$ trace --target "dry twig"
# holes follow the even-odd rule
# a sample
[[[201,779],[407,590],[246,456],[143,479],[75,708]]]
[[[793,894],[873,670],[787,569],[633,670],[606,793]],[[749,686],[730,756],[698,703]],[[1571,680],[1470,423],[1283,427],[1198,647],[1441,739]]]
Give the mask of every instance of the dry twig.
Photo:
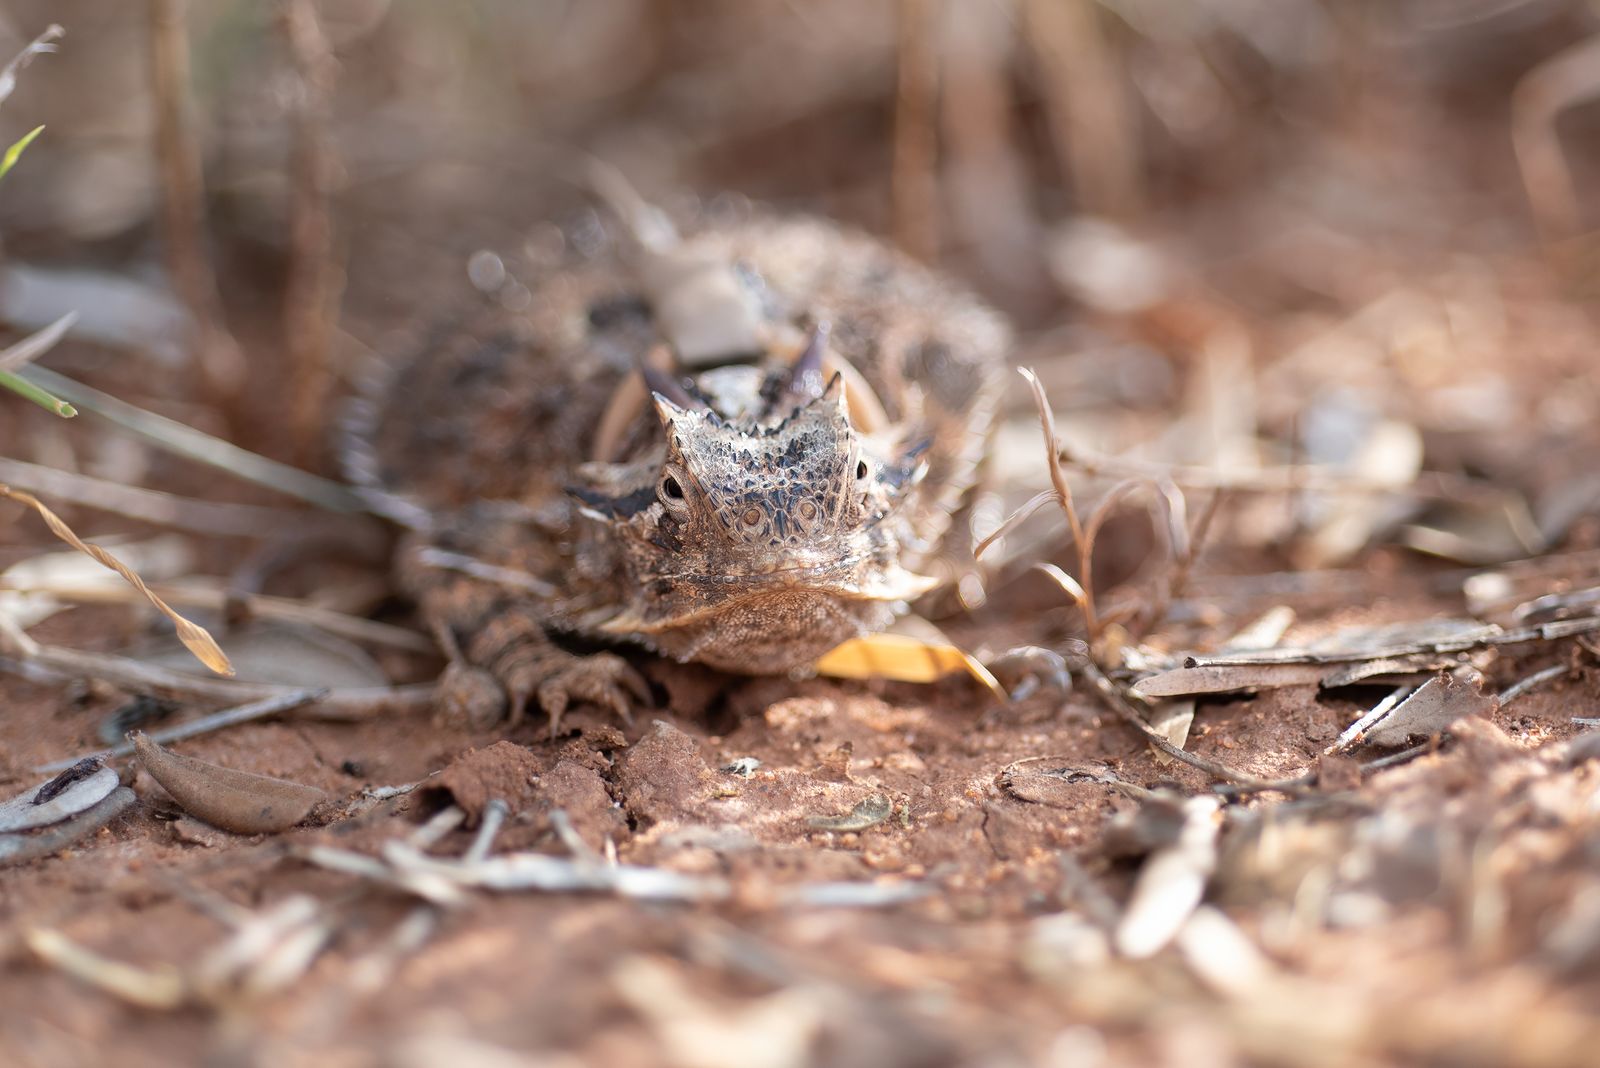
[[[244,723],[256,721],[299,708],[328,696],[331,691],[325,688],[300,690],[285,695],[233,707],[168,728],[148,733],[147,738],[159,745],[202,735]],[[85,759],[109,759],[131,754],[135,748],[132,742],[124,742],[115,746],[48,763],[31,769],[35,774],[47,774],[65,769]]]
[[[63,27],[57,24],[51,24],[0,70],[0,102],[4,102],[15,89],[18,73],[30,63],[35,56],[56,51],[55,43],[65,34]]]
[[[345,638],[425,654],[437,654],[437,644],[425,635],[405,628],[332,610],[315,604],[261,594],[252,594],[203,586],[154,583],[150,588],[171,604],[218,611],[240,611],[248,617],[305,624]],[[85,604],[127,604],[136,602],[137,593],[117,587],[10,585],[0,576],[0,590],[29,596],[44,595],[62,602]]]

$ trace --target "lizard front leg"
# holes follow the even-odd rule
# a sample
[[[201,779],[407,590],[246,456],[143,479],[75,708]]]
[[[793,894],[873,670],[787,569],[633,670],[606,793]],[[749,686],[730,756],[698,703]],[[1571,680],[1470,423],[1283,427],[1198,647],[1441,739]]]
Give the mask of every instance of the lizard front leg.
[[[650,703],[649,686],[624,658],[608,651],[578,656],[553,643],[535,601],[515,596],[473,575],[439,574],[420,595],[421,608],[450,661],[441,679],[435,713],[445,722],[484,730],[502,721],[519,722],[533,700],[549,715],[552,736],[558,731],[562,715],[573,702],[585,701],[608,709],[629,723],[633,705]]]

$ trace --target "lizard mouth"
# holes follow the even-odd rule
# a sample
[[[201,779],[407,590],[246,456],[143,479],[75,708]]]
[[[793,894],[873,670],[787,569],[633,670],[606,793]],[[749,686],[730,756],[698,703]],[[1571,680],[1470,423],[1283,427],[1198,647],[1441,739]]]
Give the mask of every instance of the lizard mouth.
[[[735,574],[701,574],[683,573],[662,577],[680,588],[684,596],[677,611],[667,608],[646,617],[629,611],[599,626],[602,631],[618,634],[656,634],[708,621],[727,613],[775,596],[824,598],[838,602],[891,602],[911,600],[936,586],[938,581],[894,565],[879,573],[863,574],[865,559],[837,561],[824,565],[804,565]]]

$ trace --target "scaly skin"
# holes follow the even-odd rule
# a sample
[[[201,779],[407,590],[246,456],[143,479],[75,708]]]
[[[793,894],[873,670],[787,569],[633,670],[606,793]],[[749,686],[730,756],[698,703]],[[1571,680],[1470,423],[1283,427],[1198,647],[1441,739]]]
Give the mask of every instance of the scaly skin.
[[[561,636],[631,643],[671,656],[749,675],[801,672],[845,639],[880,630],[913,599],[943,579],[939,549],[984,448],[1009,336],[1002,320],[973,297],[865,237],[811,219],[760,219],[691,233],[664,251],[608,246],[526,280],[534,299],[521,314],[498,309],[440,332],[363,404],[347,452],[347,468],[380,505],[414,528],[398,564],[400,576],[452,656],[444,710],[481,723],[536,700],[555,720],[573,700],[597,703],[624,715],[649,692],[623,659],[609,652],[580,657],[551,641]]]

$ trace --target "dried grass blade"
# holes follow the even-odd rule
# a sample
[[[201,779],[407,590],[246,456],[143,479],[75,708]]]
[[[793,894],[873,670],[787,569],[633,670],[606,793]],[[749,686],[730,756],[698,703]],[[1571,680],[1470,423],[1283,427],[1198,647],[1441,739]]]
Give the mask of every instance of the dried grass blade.
[[[0,102],[6,100],[15,89],[18,72],[29,64],[34,56],[56,52],[55,42],[64,36],[65,30],[58,24],[51,24],[45,30],[14,57],[0,72]]]
[[[22,932],[22,941],[41,961],[78,980],[141,1008],[170,1011],[179,1007],[188,999],[189,990],[180,972],[170,965],[161,965],[153,969],[143,969],[104,957],[77,944],[58,931],[47,928],[30,928]]]
[[[1056,500],[1057,496],[1055,490],[1045,490],[1037,494],[1014,511],[976,545],[973,551],[974,558],[978,558],[997,541],[1008,534],[1042,507]]]
[[[31,494],[0,484],[0,495],[32,508],[56,536],[121,576],[147,599],[149,603],[173,622],[178,638],[200,662],[215,673],[227,677],[234,676],[234,670],[228,658],[207,631],[179,614],[148,588],[139,576],[104,549],[83,541],[51,510]]]
[[[77,320],[77,311],[70,311],[48,326],[16,342],[0,352],[0,372],[12,372],[18,370],[44,354],[56,345]]]
[[[1073,502],[1073,496],[1061,463],[1061,444],[1056,431],[1054,415],[1042,382],[1031,368],[1019,368],[1019,372],[1028,383],[1033,393],[1045,442],[1047,463],[1055,494],[1065,514],[1074,537],[1074,543],[1080,546],[1084,545],[1084,533]]]

